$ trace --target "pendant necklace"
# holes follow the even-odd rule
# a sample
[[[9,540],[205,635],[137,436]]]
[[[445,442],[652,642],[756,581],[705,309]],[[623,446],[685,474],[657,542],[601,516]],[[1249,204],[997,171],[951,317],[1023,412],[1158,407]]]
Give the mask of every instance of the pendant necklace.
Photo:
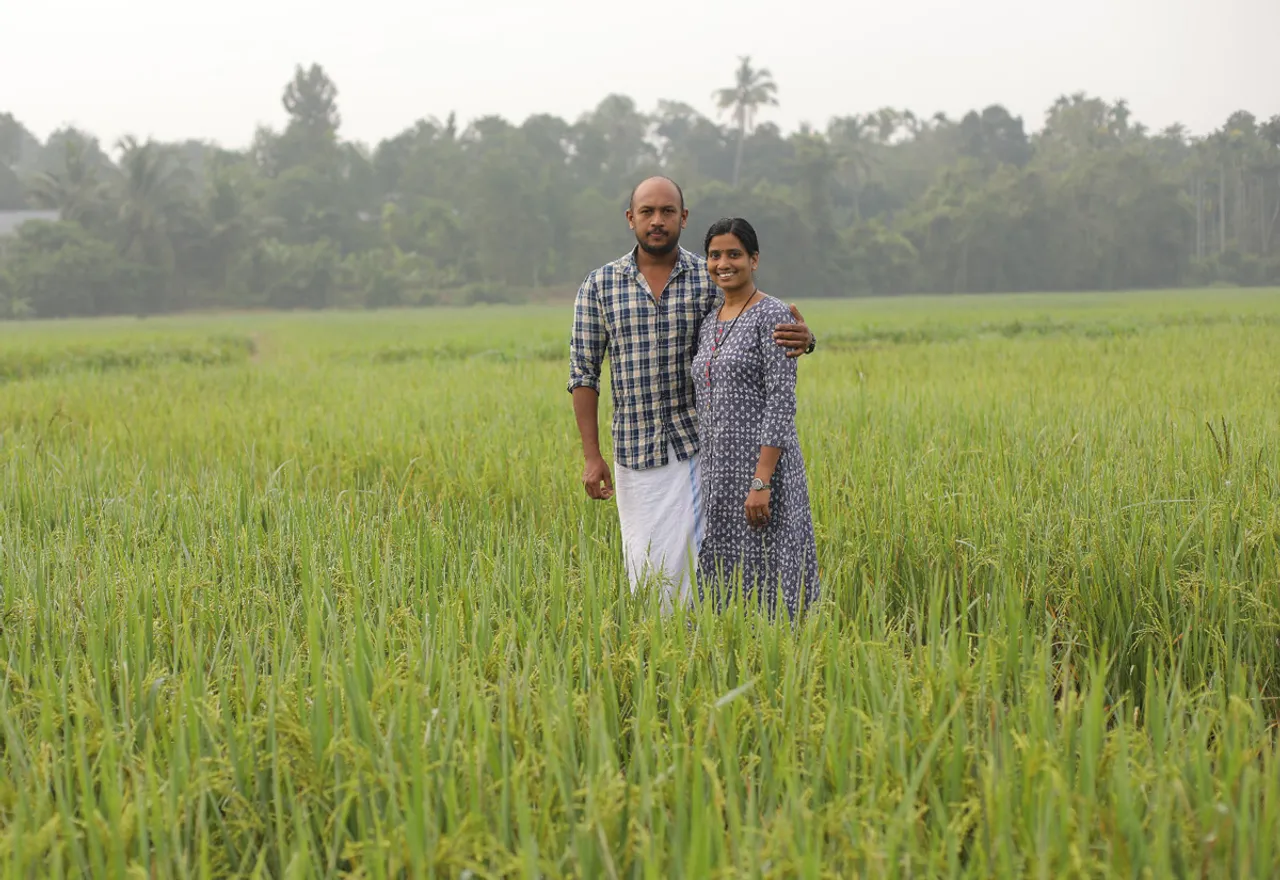
[[[716,337],[712,347],[711,358],[713,359],[717,357],[720,350],[730,335],[737,320],[743,313],[750,304],[759,288],[753,288],[753,292],[748,298],[740,310],[730,322],[721,337],[721,328],[717,326],[716,333]],[[710,385],[710,365],[708,362],[707,375],[708,388]]]

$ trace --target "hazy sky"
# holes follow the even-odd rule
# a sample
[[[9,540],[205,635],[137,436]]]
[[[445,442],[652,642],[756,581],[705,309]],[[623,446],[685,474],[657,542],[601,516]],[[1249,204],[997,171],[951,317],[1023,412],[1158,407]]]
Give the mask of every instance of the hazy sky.
[[[201,138],[236,147],[248,144],[257,124],[282,125],[280,94],[296,63],[320,62],[337,82],[344,135],[373,144],[424,117],[457,111],[460,122],[495,113],[517,122],[538,111],[574,119],[610,92],[629,94],[647,111],[661,98],[679,99],[713,115],[712,90],[729,82],[739,54],[774,73],[780,105],[761,116],[790,130],[803,120],[822,127],[829,118],[890,105],[928,115],[940,110],[952,115],[1000,101],[1035,130],[1055,96],[1080,90],[1108,99],[1127,98],[1137,119],[1156,129],[1179,120],[1197,134],[1212,129],[1239,107],[1263,116],[1280,113],[1280,0],[970,0],[961,3],[938,0],[757,0],[625,4],[586,0],[378,0],[337,3],[309,0],[227,0],[196,4],[159,0],[0,0],[0,111],[10,111],[42,138],[65,123],[87,128],[108,145],[125,132],[164,139]]]

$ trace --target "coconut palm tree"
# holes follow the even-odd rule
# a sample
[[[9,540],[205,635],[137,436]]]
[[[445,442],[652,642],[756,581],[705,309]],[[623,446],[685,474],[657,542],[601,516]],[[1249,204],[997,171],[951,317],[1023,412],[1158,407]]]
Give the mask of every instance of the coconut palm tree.
[[[192,189],[191,172],[176,158],[172,149],[150,140],[143,142],[128,136],[118,142],[120,175],[115,193],[117,242],[120,254],[148,268],[149,285],[139,302],[148,313],[166,311],[174,305],[184,283],[179,256],[192,250],[195,225],[194,203],[189,194]]]
[[[101,168],[96,143],[72,131],[62,140],[63,161],[61,169],[40,172],[27,182],[31,201],[39,207],[59,211],[62,219],[88,226],[101,219],[106,203],[106,184],[100,173]]]
[[[141,143],[130,135],[119,140],[121,178],[117,197],[119,229],[122,235],[121,252],[138,260],[167,269],[171,268],[174,248],[173,233],[180,214],[187,209],[186,189],[188,170],[175,161],[171,150],[152,141]]]
[[[836,172],[852,198],[853,224],[862,221],[860,197],[879,159],[873,154],[870,133],[874,123],[870,116],[854,115],[831,120],[827,129],[827,137],[836,157]]]
[[[714,95],[719,109],[732,111],[732,116],[738,131],[738,141],[733,170],[732,184],[736,188],[739,182],[745,137],[753,122],[756,113],[761,106],[777,105],[775,94],[777,88],[768,69],[756,69],[752,67],[749,56],[740,58],[740,63],[735,73],[734,86],[717,90]]]

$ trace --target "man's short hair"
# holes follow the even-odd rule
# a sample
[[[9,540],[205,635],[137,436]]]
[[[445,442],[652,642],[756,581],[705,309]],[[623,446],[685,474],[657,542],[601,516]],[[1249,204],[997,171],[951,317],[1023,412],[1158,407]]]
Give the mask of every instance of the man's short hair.
[[[632,189],[628,204],[628,208],[633,210],[635,195],[638,190],[639,186],[648,181],[656,179],[660,180],[664,180],[672,184],[676,188],[680,201],[680,209],[683,211],[685,207],[683,191],[679,184],[670,178],[663,175],[655,175],[638,182]]]

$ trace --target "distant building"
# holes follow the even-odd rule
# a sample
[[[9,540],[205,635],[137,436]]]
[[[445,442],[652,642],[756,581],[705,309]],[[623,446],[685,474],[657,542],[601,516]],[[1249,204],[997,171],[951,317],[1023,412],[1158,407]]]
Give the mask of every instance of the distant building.
[[[17,210],[15,211],[0,211],[0,239],[13,236],[20,225],[31,220],[58,221],[61,214],[55,210]]]

